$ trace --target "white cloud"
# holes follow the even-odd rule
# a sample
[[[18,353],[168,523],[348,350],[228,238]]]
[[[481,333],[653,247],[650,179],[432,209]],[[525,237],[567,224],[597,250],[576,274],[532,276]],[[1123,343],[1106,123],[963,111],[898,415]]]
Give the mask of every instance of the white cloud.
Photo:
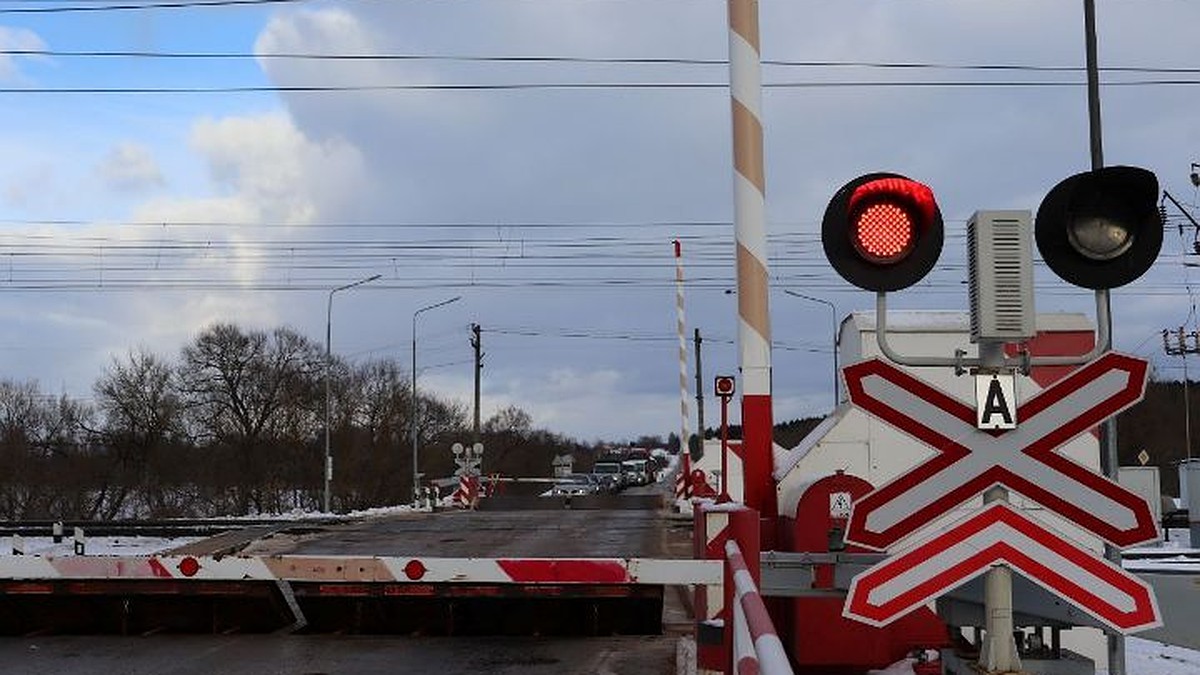
[[[339,201],[351,197],[347,186],[357,184],[363,172],[358,150],[338,140],[312,141],[299,131],[285,114],[269,113],[198,120],[192,129],[190,146],[207,168],[211,181],[211,194],[188,196],[163,196],[143,202],[132,216],[138,222],[188,223],[211,224],[211,227],[172,229],[161,233],[167,239],[222,242],[229,248],[228,254],[212,255],[202,248],[181,259],[171,259],[172,273],[191,270],[193,278],[225,278],[244,284],[272,280],[255,254],[271,237],[287,238],[290,229],[263,229],[250,236],[221,224],[248,225],[263,224],[301,227],[321,218],[324,212],[335,218]],[[216,321],[228,321],[256,327],[270,327],[296,317],[279,305],[277,296],[211,290],[178,298],[147,297],[139,302],[144,332],[162,339],[175,338],[180,345],[193,334]]]
[[[511,403],[530,411],[537,424],[583,437],[670,432],[678,427],[677,359],[672,342],[643,335],[674,337],[674,305],[669,240],[686,238],[688,324],[705,332],[706,384],[714,373],[737,373],[735,303],[720,290],[733,279],[732,228],[688,228],[689,221],[724,222],[732,215],[728,91],[712,89],[280,92],[276,112],[236,112],[241,99],[192,97],[88,100],[86,123],[76,124],[71,107],[28,96],[17,114],[31,119],[50,108],[63,127],[35,134],[10,130],[0,143],[10,161],[2,176],[6,198],[36,214],[89,213],[91,196],[78,178],[119,141],[142,147],[151,161],[115,157],[113,174],[157,188],[153,193],[106,193],[103,214],[152,222],[281,224],[271,228],[163,228],[161,240],[211,241],[249,252],[253,240],[281,245],[315,223],[496,223],[496,228],[386,228],[322,230],[319,237],[369,240],[399,251],[435,241],[450,243],[436,254],[401,252],[380,270],[385,280],[337,298],[334,348],[344,355],[392,344],[405,363],[412,310],[461,292],[464,301],[422,321],[422,344],[440,329],[478,320],[485,334],[484,414]],[[961,222],[976,208],[1033,208],[1053,182],[1087,165],[1086,111],[1082,84],[1058,87],[859,87],[768,89],[764,96],[774,332],[790,347],[773,353],[777,419],[827,410],[830,388],[827,312],[781,296],[784,286],[835,301],[842,313],[872,307],[872,298],[836,279],[821,255],[816,226],[832,191],[854,175],[896,169],[933,185],[949,224],[946,250],[929,283],[895,297],[896,308],[964,308]],[[254,47],[262,74],[277,86],[626,80],[726,82],[727,66],[271,59],[269,52],[724,58],[728,35],[723,3],[667,0],[652,3],[365,3],[279,8],[257,31]],[[787,60],[1082,65],[1082,28],[1078,5],[1040,0],[812,3],[775,0],[761,5],[764,57]],[[122,323],[94,341],[123,351],[147,337],[168,353],[208,322],[290,323],[315,336],[324,331],[324,292],[246,293],[190,288],[178,292],[112,296],[95,292],[64,310]],[[1195,87],[1105,87],[1106,151],[1111,161],[1143,164],[1158,171],[1165,187],[1185,186],[1200,132],[1193,122]],[[1100,10],[1101,58],[1106,65],[1186,66],[1200,3],[1105,3]],[[1118,344],[1136,346],[1156,330],[1189,320],[1177,240],[1167,240],[1175,255],[1148,279],[1118,293]],[[1054,79],[1082,82],[1082,73],[1037,74],[767,66],[766,81]],[[196,278],[286,282],[279,257],[273,271],[256,262],[219,260],[195,250],[169,261]],[[470,401],[469,365],[460,370],[422,372],[422,385]],[[1091,309],[1089,294],[1060,290],[1038,296],[1042,309]],[[647,229],[523,228],[519,223],[684,223]],[[435,357],[429,363],[454,362],[468,357],[464,332]],[[69,235],[139,236],[115,227],[78,229]],[[594,275],[632,283],[607,287],[580,283]],[[603,334],[591,340],[564,339],[568,331]],[[88,341],[102,330],[85,322],[78,329]],[[192,122],[187,134],[172,125],[181,113]],[[83,149],[74,147],[80,126],[89,128]],[[74,60],[52,64],[73,78]],[[3,33],[0,44],[37,38]],[[0,80],[20,76],[4,60]],[[543,257],[550,239],[561,259]],[[125,121],[132,107],[145,127]],[[167,30],[156,47],[174,48]],[[562,254],[572,246],[597,256]]]
[[[119,191],[140,191],[161,186],[165,183],[163,175],[154,157],[152,149],[139,143],[127,141],[116,144],[96,166],[96,172],[105,184],[111,189]]]
[[[19,171],[13,171],[5,176],[3,188],[3,196],[5,205],[12,208],[21,209],[27,208],[35,204],[45,203],[48,197],[46,186],[53,183],[56,177],[55,169],[47,162],[25,163]]]
[[[46,48],[44,41],[34,32],[28,29],[0,26],[0,49],[9,50],[42,50]],[[9,55],[0,55],[0,82],[13,82],[21,80],[21,72],[17,64],[19,58]]]
[[[42,296],[37,313],[21,312],[12,329],[25,336],[45,332],[77,339],[87,347],[70,350],[69,358],[54,353],[55,366],[47,366],[43,358],[25,360],[13,375],[68,372],[60,382],[74,393],[87,396],[91,383],[114,356],[142,344],[170,358],[199,331],[219,320],[257,328],[271,327],[305,318],[303,303],[280,303],[278,295],[240,291],[235,285],[263,281],[269,273],[254,254],[266,239],[287,237],[291,228],[265,228],[252,234],[231,225],[277,224],[302,227],[329,211],[335,219],[339,201],[353,194],[346,186],[359,184],[363,170],[357,149],[335,139],[311,141],[282,113],[200,118],[191,129],[190,146],[197,161],[208,170],[208,184],[171,183],[171,193],[163,191],[136,204],[128,218],[139,223],[164,223],[161,229],[100,223],[90,226],[42,226],[32,233],[39,242],[73,242],[62,260],[48,258],[42,265],[79,268],[78,257],[92,250],[90,262],[75,271],[82,283],[95,285],[79,294]],[[130,189],[165,182],[151,148],[133,140],[117,143],[93,170],[110,186]],[[118,293],[97,292],[123,273],[108,274],[108,266],[146,265],[150,257],[156,261],[142,272],[140,281],[161,280],[169,286],[173,279],[216,280],[212,288],[181,291]],[[37,199],[39,172],[26,169],[5,187],[9,200]],[[147,252],[162,246],[161,268],[154,254],[122,259],[121,246],[132,243]],[[28,283],[37,272],[22,260],[10,274],[15,281]],[[234,289],[220,289],[223,281],[234,281]]]
[[[276,113],[262,115],[200,120],[195,126],[191,140],[192,147],[206,162],[214,185],[218,191],[240,203],[244,213],[257,215],[251,221],[300,225],[314,220],[321,209],[323,198],[335,202],[344,197],[344,188],[357,183],[362,174],[360,156],[357,149],[338,139],[313,141],[300,132],[286,115]]]

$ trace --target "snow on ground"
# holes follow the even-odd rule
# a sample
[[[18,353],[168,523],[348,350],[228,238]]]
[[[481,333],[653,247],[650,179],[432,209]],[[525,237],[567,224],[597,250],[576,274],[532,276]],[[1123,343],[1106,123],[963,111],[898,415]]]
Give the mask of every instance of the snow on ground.
[[[1131,637],[1126,640],[1126,675],[1195,675],[1200,672],[1200,652],[1175,646],[1167,645],[1158,642]],[[1098,670],[1096,675],[1108,675],[1107,670]]]
[[[184,537],[170,538],[135,536],[124,536],[120,537],[87,537],[85,544],[85,554],[91,555],[133,556],[154,554],[197,541],[201,537]],[[71,536],[66,536],[61,543],[56,544],[51,537],[23,537],[25,555],[37,555],[51,557],[74,556],[74,544]],[[0,538],[0,556],[13,556],[12,537]]]
[[[1154,641],[1131,637],[1126,640],[1126,675],[1200,675],[1200,651],[1164,644]],[[128,536],[124,537],[87,537],[86,553],[90,555],[152,555],[199,540],[200,537],[161,538],[157,537]],[[1137,569],[1168,567],[1195,569],[1198,563],[1195,558],[1187,559],[1182,555],[1197,552],[1191,545],[1188,530],[1168,530],[1167,541],[1162,545],[1148,550],[1178,549],[1181,558],[1137,562]],[[68,536],[56,545],[50,537],[29,537],[23,539],[26,555],[69,556],[74,554],[72,539]],[[362,510],[339,515],[348,519],[395,516],[420,511],[407,505]],[[299,521],[312,518],[339,517],[334,514],[293,511],[284,514],[260,515],[253,518],[293,519]],[[0,538],[0,556],[12,556],[12,537]],[[886,671],[888,675],[907,675],[912,672],[911,666],[903,662],[894,666],[898,669]],[[1097,670],[1097,675],[1108,675],[1108,670]]]

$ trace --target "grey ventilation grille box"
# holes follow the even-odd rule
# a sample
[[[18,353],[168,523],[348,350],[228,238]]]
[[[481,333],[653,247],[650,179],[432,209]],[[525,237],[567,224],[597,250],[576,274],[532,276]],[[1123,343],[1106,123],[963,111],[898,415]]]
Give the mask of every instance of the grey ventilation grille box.
[[[1032,236],[1030,211],[977,211],[967,224],[968,243],[969,289],[971,309],[971,341],[976,342],[983,340],[1020,341],[1035,336],[1035,318],[1031,244]]]

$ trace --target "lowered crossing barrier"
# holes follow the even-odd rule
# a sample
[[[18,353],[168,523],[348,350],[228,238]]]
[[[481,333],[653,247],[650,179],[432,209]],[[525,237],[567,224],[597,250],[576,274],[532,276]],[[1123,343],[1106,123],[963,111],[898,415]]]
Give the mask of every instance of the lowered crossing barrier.
[[[725,544],[726,557],[733,583],[733,653],[735,673],[761,673],[765,675],[792,675],[793,671],[787,655],[736,540],[730,539]]]
[[[278,555],[274,556],[151,556],[16,556],[0,558],[0,580],[54,580],[161,579],[221,581],[359,582],[436,583],[654,585],[721,584],[720,561],[684,559],[626,558],[484,558]]]

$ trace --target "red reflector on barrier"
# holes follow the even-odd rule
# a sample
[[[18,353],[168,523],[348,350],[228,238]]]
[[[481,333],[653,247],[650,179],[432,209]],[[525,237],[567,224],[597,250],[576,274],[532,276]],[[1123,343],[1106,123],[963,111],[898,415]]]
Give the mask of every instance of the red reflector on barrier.
[[[191,577],[198,573],[201,566],[197,559],[193,557],[186,557],[178,565],[179,572],[186,577]]]
[[[422,579],[428,570],[420,560],[410,560],[403,568],[406,577],[411,580],[416,581]]]

